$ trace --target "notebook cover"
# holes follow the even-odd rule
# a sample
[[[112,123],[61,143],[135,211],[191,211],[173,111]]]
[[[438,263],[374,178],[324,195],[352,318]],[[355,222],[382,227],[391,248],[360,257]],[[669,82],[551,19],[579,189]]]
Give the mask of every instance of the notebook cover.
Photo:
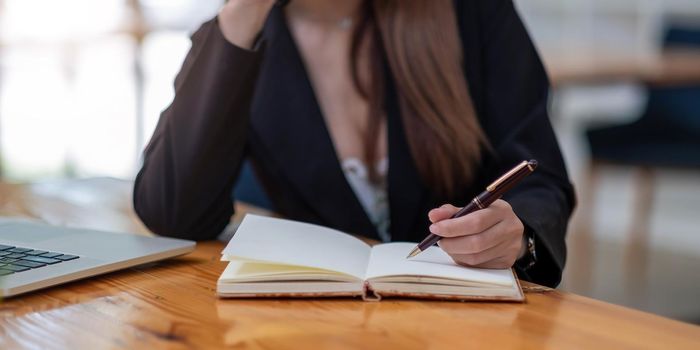
[[[278,293],[223,293],[217,292],[218,296],[222,298],[325,298],[348,297],[360,297],[365,301],[379,301],[385,297],[391,297],[421,299],[456,301],[499,301],[522,302],[526,300],[519,280],[511,269],[520,295],[514,296],[463,296],[444,294],[436,294],[414,293],[394,291],[381,291],[379,292],[372,290],[368,282],[365,282],[364,292],[328,292]]]
[[[348,297],[362,297],[364,293],[360,292],[327,292],[317,293],[313,292],[295,293],[221,293],[217,292],[217,295],[221,298],[325,298]]]
[[[463,296],[447,294],[437,294],[415,293],[395,291],[377,291],[371,290],[370,286],[366,283],[365,289],[368,291],[363,297],[364,300],[369,301],[379,301],[385,297],[413,298],[418,299],[443,300],[462,301],[492,301],[525,302],[525,296],[519,280],[512,269],[511,270],[517,285],[518,295],[514,296],[481,296],[477,295],[469,296]]]

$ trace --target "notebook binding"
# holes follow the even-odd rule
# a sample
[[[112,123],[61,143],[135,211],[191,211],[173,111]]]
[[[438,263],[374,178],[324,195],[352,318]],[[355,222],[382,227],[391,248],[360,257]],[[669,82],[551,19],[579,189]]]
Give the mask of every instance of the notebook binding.
[[[363,292],[361,296],[362,296],[363,301],[368,301],[377,302],[381,300],[381,296],[373,291],[369,282],[365,281],[363,285]]]

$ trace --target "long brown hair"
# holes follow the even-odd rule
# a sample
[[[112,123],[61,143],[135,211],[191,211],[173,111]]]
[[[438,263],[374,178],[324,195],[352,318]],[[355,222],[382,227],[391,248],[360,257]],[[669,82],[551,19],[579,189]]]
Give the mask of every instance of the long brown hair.
[[[481,158],[482,150],[489,147],[487,140],[478,122],[469,93],[462,66],[462,47],[452,0],[366,0],[363,6],[363,15],[354,32],[351,49],[354,64],[352,68],[353,80],[361,95],[368,101],[370,117],[365,134],[365,161],[369,164],[375,164],[379,129],[384,115],[384,59],[388,64],[396,87],[401,116],[410,149],[419,173],[425,184],[438,193],[448,197],[474,180]],[[370,55],[368,80],[360,77],[359,53],[363,44],[368,44]]]

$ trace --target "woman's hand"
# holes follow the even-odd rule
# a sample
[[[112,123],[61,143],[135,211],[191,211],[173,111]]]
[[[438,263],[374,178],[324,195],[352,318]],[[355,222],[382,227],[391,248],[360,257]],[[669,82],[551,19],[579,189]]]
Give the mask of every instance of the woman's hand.
[[[525,252],[524,236],[524,226],[507,202],[499,199],[486,208],[455,219],[450,219],[460,208],[447,204],[430,211],[428,215],[431,222],[430,231],[434,234],[444,237],[438,243],[441,248],[450,255],[455,262],[463,266],[486,268],[510,268],[519,257],[523,256]]]
[[[231,43],[245,49],[251,49],[254,44],[254,40],[262,28],[270,10],[275,3],[275,0],[229,0],[220,10],[218,16],[218,21],[220,29],[226,39]]]

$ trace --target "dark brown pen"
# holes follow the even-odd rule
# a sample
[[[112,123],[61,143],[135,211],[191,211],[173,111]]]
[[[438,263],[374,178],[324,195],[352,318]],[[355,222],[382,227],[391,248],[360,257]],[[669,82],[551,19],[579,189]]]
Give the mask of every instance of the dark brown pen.
[[[536,160],[530,160],[522,162],[503,175],[488,186],[485,191],[480,194],[469,203],[452,216],[450,219],[457,218],[487,207],[500,198],[510,189],[535,170],[538,164]],[[407,258],[412,258],[437,243],[443,237],[431,233],[411,251]]]

